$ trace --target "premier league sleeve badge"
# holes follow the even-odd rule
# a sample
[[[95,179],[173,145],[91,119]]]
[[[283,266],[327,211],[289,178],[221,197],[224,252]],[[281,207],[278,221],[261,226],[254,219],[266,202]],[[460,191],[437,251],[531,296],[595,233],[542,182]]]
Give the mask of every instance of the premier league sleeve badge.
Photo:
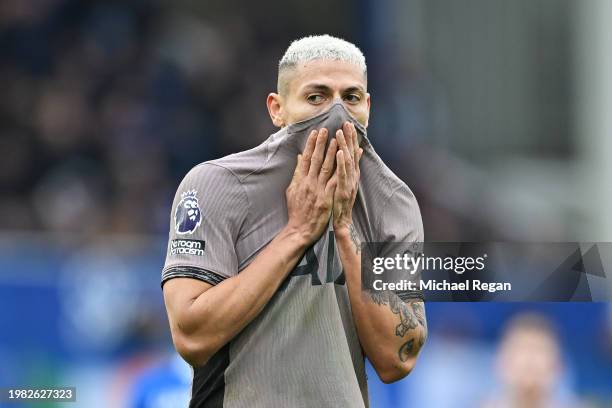
[[[178,235],[191,234],[201,225],[202,218],[196,190],[190,190],[181,194],[181,199],[176,208],[175,213],[175,230]]]

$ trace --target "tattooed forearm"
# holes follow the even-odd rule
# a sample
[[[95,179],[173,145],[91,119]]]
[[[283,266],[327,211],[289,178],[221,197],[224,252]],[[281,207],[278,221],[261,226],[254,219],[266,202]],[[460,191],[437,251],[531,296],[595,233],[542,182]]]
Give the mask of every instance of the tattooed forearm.
[[[404,362],[413,354],[414,339],[411,339],[402,345],[398,351],[398,355],[401,361]]]
[[[416,350],[414,350],[414,344],[416,339],[412,338],[405,343],[400,347],[398,351],[398,355],[399,359],[403,362],[407,361],[410,357],[415,355],[418,350],[422,347],[425,341],[427,334],[427,330],[426,328],[419,334],[418,343]]]
[[[355,246],[355,250],[357,254],[360,253],[361,249],[361,245],[357,231],[354,225],[352,223],[349,228],[350,236],[352,241]]]
[[[398,355],[401,361],[407,361],[409,357],[415,355],[424,343],[427,335],[427,324],[425,316],[425,311],[422,302],[416,302],[404,303],[395,293],[388,291],[378,291],[369,293],[373,302],[379,305],[388,305],[391,311],[399,316],[400,322],[395,329],[396,336],[403,337],[409,332],[419,328],[418,333],[413,333],[413,336],[406,341],[398,350]],[[416,339],[415,335],[419,336]]]

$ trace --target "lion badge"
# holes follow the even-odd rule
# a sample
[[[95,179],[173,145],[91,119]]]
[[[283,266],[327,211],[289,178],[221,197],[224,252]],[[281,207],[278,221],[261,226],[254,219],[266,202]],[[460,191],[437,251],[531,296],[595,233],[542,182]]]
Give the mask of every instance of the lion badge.
[[[191,234],[200,226],[202,218],[196,190],[190,190],[181,194],[181,200],[176,207],[175,216],[175,229],[177,234]]]

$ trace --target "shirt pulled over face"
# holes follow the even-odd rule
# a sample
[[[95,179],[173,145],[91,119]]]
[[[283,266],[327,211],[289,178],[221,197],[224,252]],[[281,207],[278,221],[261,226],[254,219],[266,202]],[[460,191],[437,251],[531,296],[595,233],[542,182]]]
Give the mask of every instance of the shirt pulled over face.
[[[355,127],[358,137],[359,144],[365,137],[367,132],[365,127],[353,116],[348,111],[341,101],[336,101],[325,111],[315,116],[305,120],[291,124],[285,128],[281,129],[281,132],[286,131],[287,134],[291,136],[292,144],[298,153],[302,152],[308,137],[313,130],[319,130],[325,128],[328,130],[327,148],[333,137],[335,139],[337,130],[342,130],[344,122],[351,122]]]

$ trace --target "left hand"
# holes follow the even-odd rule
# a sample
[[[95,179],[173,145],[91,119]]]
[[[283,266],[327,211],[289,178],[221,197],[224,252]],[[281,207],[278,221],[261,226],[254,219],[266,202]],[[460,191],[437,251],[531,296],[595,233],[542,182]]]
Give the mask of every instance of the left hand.
[[[358,190],[360,175],[359,163],[364,150],[358,146],[357,132],[354,125],[349,122],[344,122],[342,130],[338,130],[336,134],[336,139],[338,143],[338,151],[336,154],[336,170],[334,175],[336,186],[333,201],[333,226],[336,234],[348,232],[352,223],[352,211]]]

